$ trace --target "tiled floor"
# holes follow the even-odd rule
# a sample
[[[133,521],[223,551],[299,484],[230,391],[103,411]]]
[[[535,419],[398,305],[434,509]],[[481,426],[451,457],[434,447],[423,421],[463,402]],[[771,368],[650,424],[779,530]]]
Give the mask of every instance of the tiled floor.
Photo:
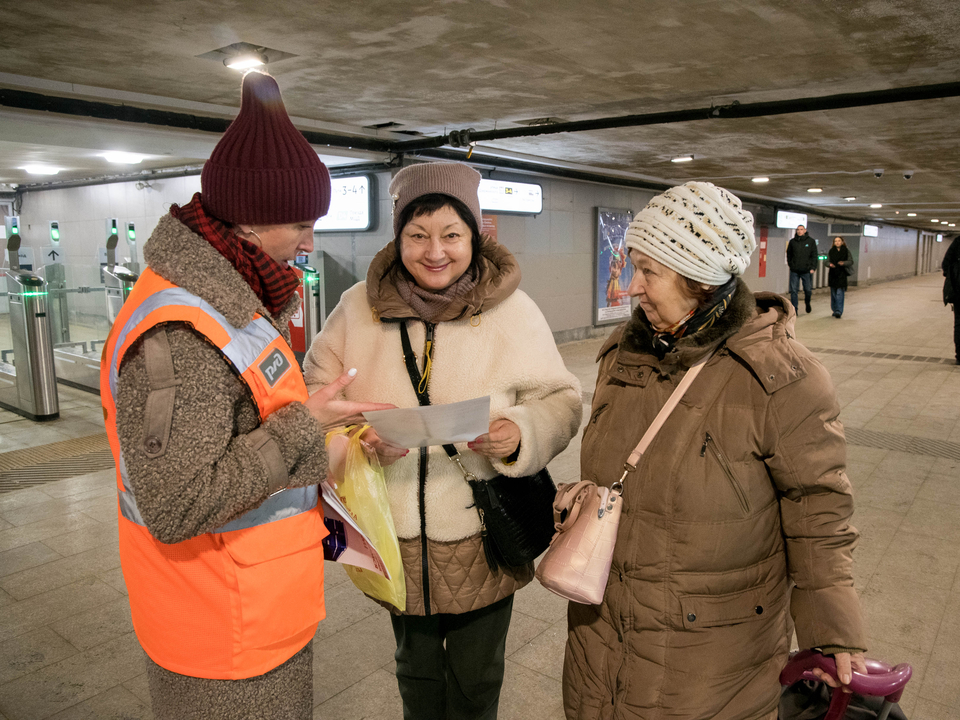
[[[796,331],[830,369],[841,398],[843,422],[863,444],[849,444],[849,472],[857,492],[856,523],[864,536],[856,553],[857,581],[869,626],[872,657],[913,664],[914,676],[901,703],[911,720],[960,720],[960,369],[953,365],[829,352],[847,350],[952,359],[952,316],[939,301],[940,278],[932,275],[850,291],[843,320],[830,317],[827,295],[816,294],[813,314],[800,316]],[[132,632],[117,552],[115,495],[111,470],[0,494],[0,720],[151,718],[142,655]],[[315,717],[325,720],[371,718],[393,720],[402,717],[393,673],[393,638],[386,613],[360,596],[337,565],[327,566],[327,617],[315,639]],[[565,625],[564,602],[534,584],[518,593],[508,645],[508,663],[500,716],[506,720],[556,720],[561,718],[560,679]],[[37,426],[0,410],[0,453],[101,431],[97,397],[63,388],[61,421]],[[595,377],[594,356],[602,340],[566,344],[560,351],[589,394]],[[578,440],[550,466],[557,481],[577,479]],[[903,436],[925,438],[928,455],[888,449],[886,442]]]

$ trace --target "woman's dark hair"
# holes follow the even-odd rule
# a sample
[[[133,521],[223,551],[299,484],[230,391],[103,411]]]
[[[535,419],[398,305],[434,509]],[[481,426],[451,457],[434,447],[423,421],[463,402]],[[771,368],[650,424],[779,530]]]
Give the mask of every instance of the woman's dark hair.
[[[680,289],[683,294],[691,299],[696,300],[698,310],[709,304],[713,297],[719,286],[704,285],[698,281],[692,279],[682,275],[679,276],[681,282]]]
[[[402,244],[402,233],[407,224],[414,218],[431,215],[446,206],[451,207],[471,232],[471,240],[472,258],[467,270],[474,277],[479,277],[481,264],[480,243],[480,229],[473,214],[462,201],[452,196],[438,193],[431,193],[419,197],[413,200],[405,206],[400,215],[398,224],[399,230],[394,239],[396,255],[393,265],[386,271],[389,272],[395,268],[409,277],[409,273],[403,264],[401,256]]]

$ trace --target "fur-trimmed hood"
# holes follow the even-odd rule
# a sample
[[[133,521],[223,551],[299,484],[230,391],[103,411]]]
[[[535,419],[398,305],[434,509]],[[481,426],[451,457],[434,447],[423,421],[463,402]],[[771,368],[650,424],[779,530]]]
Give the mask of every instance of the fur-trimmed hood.
[[[438,321],[443,322],[471,316],[495,306],[511,295],[519,286],[521,274],[517,261],[509,251],[488,235],[483,235],[480,242],[481,276],[473,289],[460,298],[456,299]],[[418,317],[417,313],[403,300],[396,288],[396,270],[390,270],[396,259],[396,245],[392,241],[378,252],[368,269],[366,284],[368,301],[381,319],[390,320]]]
[[[663,377],[679,369],[689,368],[707,353],[714,352],[723,346],[750,366],[760,379],[770,382],[771,374],[785,381],[789,376],[796,380],[799,364],[796,354],[786,341],[794,339],[796,316],[791,304],[783,297],[775,293],[763,292],[753,293],[743,281],[739,279],[729,307],[712,326],[690,336],[682,337],[661,361],[653,353],[654,331],[641,308],[637,307],[631,319],[616,329],[599,350],[598,360],[612,350],[630,355],[632,364],[638,363],[654,367]],[[763,340],[776,342],[777,353],[771,353],[764,349]],[[779,367],[785,360],[792,372],[784,374]],[[777,358],[777,373],[770,372],[770,363]]]
[[[203,238],[195,233],[177,219],[168,214],[162,217],[144,247],[144,259],[153,271],[187,291],[202,298],[227,319],[234,327],[243,328],[258,314],[272,321],[289,343],[288,322],[301,303],[296,293],[276,317],[272,316],[234,266]]]

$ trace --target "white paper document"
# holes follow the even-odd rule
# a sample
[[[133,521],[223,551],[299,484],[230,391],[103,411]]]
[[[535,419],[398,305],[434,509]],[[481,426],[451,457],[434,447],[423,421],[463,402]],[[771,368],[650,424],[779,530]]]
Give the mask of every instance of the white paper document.
[[[382,439],[399,447],[413,448],[467,441],[471,441],[489,431],[490,396],[455,403],[365,412],[363,415]]]

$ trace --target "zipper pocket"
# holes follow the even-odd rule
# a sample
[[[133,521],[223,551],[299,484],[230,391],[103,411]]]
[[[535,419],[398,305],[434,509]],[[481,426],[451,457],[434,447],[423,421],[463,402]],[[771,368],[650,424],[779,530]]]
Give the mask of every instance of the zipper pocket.
[[[589,424],[596,424],[597,421],[600,415],[609,405],[609,403],[604,403],[594,411],[591,417]]]
[[[744,513],[748,513],[750,509],[749,503],[746,495],[740,483],[734,474],[721,450],[711,435],[707,432],[699,455],[703,458],[708,447],[726,476],[736,494],[741,507]]]

